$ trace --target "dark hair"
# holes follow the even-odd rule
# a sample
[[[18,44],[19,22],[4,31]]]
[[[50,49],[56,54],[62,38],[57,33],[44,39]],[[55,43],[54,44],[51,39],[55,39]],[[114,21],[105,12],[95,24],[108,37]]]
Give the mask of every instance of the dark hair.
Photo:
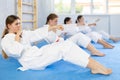
[[[80,15],[78,15],[76,22],[77,24],[79,20],[80,19],[84,16]]]
[[[11,15],[7,17],[5,23],[6,26],[3,32],[2,37],[3,39],[5,35],[8,34],[8,24],[12,24],[15,20],[20,19],[20,18],[14,15]],[[2,50],[2,55],[6,60],[8,58],[7,54]]]
[[[54,13],[52,13],[48,15],[46,22],[47,25],[49,21],[50,20],[52,20],[59,17]]]
[[[66,17],[64,20],[64,24],[65,24],[72,19],[70,17]]]
[[[15,20],[20,19],[19,17],[14,15],[11,15],[7,17],[5,23],[6,26],[3,32],[2,39],[7,33],[8,35],[8,24],[12,24]]]

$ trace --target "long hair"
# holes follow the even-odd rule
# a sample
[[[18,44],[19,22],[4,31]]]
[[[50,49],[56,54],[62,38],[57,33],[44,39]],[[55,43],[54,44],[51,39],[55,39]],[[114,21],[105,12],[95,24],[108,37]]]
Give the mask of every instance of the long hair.
[[[78,15],[77,19],[75,23],[78,23],[79,19],[80,19],[84,16],[80,15]]]
[[[70,17],[66,17],[64,20],[64,24],[65,24],[72,19]]]
[[[4,30],[1,38],[4,38],[5,35],[9,33],[8,28],[9,30],[8,25],[8,24],[12,24],[15,20],[20,19],[20,18],[14,15],[11,15],[7,17],[5,23],[6,26]],[[4,50],[2,50],[2,55],[6,60],[8,57]]]
[[[46,22],[47,25],[49,21],[50,20],[52,20],[59,17],[54,13],[52,13],[48,15]]]

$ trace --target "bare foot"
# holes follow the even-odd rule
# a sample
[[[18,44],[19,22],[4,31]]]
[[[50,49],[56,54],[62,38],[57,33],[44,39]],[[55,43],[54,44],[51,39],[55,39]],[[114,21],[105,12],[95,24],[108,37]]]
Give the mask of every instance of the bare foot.
[[[112,38],[113,42],[117,42],[120,41],[120,39],[113,39]]]
[[[104,46],[104,48],[111,49],[115,47],[111,45],[110,45],[108,46]]]
[[[106,55],[102,53],[95,53],[91,55],[96,56],[100,56],[101,57]]]
[[[101,51],[96,51],[91,53],[93,54],[91,55],[96,56],[100,56],[101,57],[106,55],[100,52]]]
[[[91,70],[92,74],[99,74],[108,75],[112,73],[112,70],[110,69],[100,69],[96,70]]]

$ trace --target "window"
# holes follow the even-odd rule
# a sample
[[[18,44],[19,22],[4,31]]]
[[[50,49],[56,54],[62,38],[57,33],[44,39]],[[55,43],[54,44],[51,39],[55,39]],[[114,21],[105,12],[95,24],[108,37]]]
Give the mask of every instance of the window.
[[[109,6],[108,11],[111,15],[112,14],[120,14],[120,0],[108,0],[109,4],[108,2],[108,8]]]
[[[73,14],[77,13],[84,14],[120,14],[120,0],[54,0],[54,10],[56,13],[63,14],[70,14],[74,13]]]
[[[54,0],[54,5],[55,3],[54,10],[56,13],[61,13],[63,14],[64,13],[70,13],[71,9],[71,0]]]
[[[91,11],[91,6],[90,8],[91,4],[90,5],[91,1],[92,0],[75,0],[75,12],[77,13],[86,14],[90,14],[91,13],[90,9]]]
[[[92,8],[93,14],[105,14],[106,12],[106,0],[93,0],[93,4]]]

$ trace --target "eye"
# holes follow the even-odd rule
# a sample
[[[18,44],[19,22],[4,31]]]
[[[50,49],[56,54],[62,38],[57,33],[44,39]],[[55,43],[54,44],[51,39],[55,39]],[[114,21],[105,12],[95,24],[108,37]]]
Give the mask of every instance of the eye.
[[[20,23],[16,23],[15,25],[20,25]]]

